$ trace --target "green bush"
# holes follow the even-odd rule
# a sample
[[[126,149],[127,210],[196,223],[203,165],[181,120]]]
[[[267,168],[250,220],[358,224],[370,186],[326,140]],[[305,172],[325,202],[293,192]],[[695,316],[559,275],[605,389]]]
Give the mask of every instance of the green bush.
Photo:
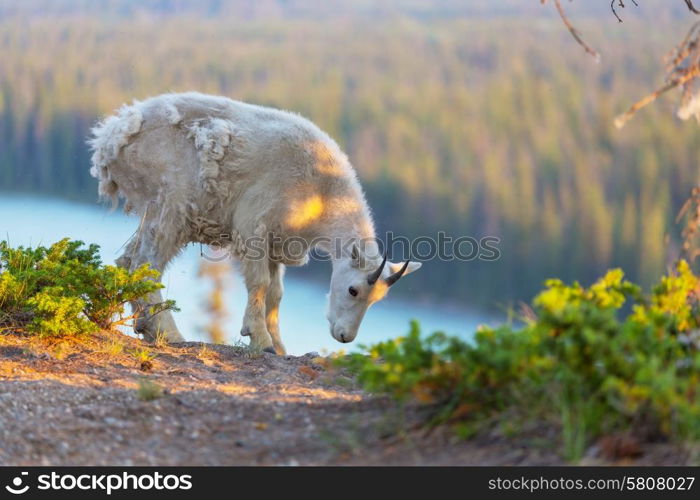
[[[83,249],[83,242],[64,239],[49,247],[25,248],[11,248],[6,241],[0,241],[0,329],[9,328],[47,336],[61,336],[87,334],[103,329],[109,329],[130,319],[124,317],[124,307],[127,302],[145,297],[163,286],[155,280],[159,273],[145,265],[131,272],[115,266],[103,265],[98,254],[99,247],[95,244]],[[174,308],[173,300],[151,306],[151,313]]]
[[[534,315],[520,327],[480,327],[471,343],[439,333],[421,338],[418,322],[413,322],[408,336],[364,348],[365,352],[338,358],[337,363],[354,371],[367,389],[435,405],[437,422],[458,421],[457,429],[468,435],[481,423],[500,419],[512,427],[533,421],[552,422],[561,429],[565,455],[571,459],[580,457],[591,440],[608,433],[633,432],[643,438],[664,435],[672,438],[696,440],[700,438],[700,357],[698,329],[698,279],[682,260],[674,273],[664,278],[648,297],[638,287],[623,279],[622,271],[614,269],[588,288],[551,279],[533,302]]]

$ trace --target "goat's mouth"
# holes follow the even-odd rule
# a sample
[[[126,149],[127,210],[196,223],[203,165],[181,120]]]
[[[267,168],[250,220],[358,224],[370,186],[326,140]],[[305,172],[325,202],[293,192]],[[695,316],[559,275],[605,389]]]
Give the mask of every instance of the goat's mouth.
[[[344,328],[340,327],[331,327],[331,336],[336,340],[341,343],[349,343],[354,340],[355,336],[347,332]]]

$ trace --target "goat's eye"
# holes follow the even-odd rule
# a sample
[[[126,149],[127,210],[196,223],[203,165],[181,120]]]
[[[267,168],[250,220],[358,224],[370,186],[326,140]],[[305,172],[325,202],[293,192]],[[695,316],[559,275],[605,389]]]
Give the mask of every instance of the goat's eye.
[[[357,289],[351,286],[352,287],[349,287],[348,291],[351,296],[355,297],[359,294],[358,293]]]

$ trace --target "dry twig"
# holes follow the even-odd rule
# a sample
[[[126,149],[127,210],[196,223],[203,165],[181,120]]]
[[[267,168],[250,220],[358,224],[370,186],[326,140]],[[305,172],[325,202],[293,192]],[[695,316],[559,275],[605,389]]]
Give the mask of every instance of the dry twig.
[[[700,119],[700,103],[698,96],[697,82],[700,75],[700,22],[693,25],[686,36],[670,55],[667,67],[667,73],[665,85],[636,102],[624,113],[615,119],[615,125],[620,128],[640,109],[655,101],[659,96],[672,89],[679,87],[682,91],[681,101],[678,112],[679,119],[687,119],[694,115]]]
[[[687,216],[687,219],[681,234],[682,238],[681,257],[685,259],[692,264],[700,253],[697,243],[697,239],[700,232],[700,187],[693,187],[691,194],[682,207],[679,212],[676,219],[676,223],[680,223],[681,219]]]
[[[636,102],[624,113],[616,117],[614,123],[617,128],[622,128],[634,115],[638,110],[646,106],[656,100],[662,94],[678,86],[684,86],[692,80],[700,76],[700,69],[696,68],[691,72],[679,78],[670,81],[660,88]]]
[[[224,321],[227,316],[227,312],[224,299],[225,288],[225,282],[231,271],[229,263],[225,261],[215,263],[206,261],[202,261],[198,275],[201,277],[205,277],[211,280],[213,287],[207,303],[207,308],[210,315],[210,324],[205,328],[213,344],[221,344],[226,342],[226,334],[224,326]]]
[[[589,54],[595,58],[596,62],[600,62],[600,53],[594,49],[584,41],[579,32],[569,20],[561,5],[560,0],[554,0],[554,3],[561,19],[577,43]],[[547,0],[540,0],[541,4],[545,4]]]
[[[611,4],[610,6],[613,13],[619,22],[621,23],[623,22],[621,18],[617,13],[615,6],[615,5],[617,1],[617,5],[621,8],[625,8],[625,5],[623,0],[611,0]],[[631,0],[634,5],[638,6],[636,0]]]
[[[624,113],[615,118],[615,124],[617,128],[623,127],[627,121],[632,118],[637,111],[653,102],[661,95],[677,87],[683,91],[677,117],[685,120],[694,115],[700,122],[700,89],[697,88],[700,75],[700,21],[691,28],[687,35],[673,51],[667,69],[666,81],[663,86],[636,102]],[[584,41],[579,32],[569,20],[562,7],[561,0],[554,0],[555,6],[563,22],[578,44],[582,46],[584,50],[599,61],[601,55]],[[626,8],[625,0],[611,0],[610,5],[612,12],[619,22],[623,22],[615,7]],[[684,0],[688,9],[695,14],[700,14],[700,10],[696,8],[692,0]],[[638,6],[637,0],[630,0],[634,5]],[[540,0],[540,4],[545,4],[547,0]]]

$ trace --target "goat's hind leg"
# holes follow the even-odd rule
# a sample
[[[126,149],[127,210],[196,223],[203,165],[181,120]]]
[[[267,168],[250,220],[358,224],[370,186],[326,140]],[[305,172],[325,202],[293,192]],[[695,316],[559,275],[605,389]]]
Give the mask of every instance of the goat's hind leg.
[[[149,314],[149,309],[154,305],[159,304],[164,301],[160,290],[156,290],[143,299],[136,300],[131,302],[133,312],[137,315],[134,327],[135,332],[143,335],[146,340],[155,341],[161,334],[169,342],[180,342],[185,341],[177,327],[170,311],[166,310],[153,314]],[[146,263],[161,274],[177,250],[166,252],[156,250],[155,238],[137,234],[127,245],[125,251],[116,261],[116,265],[132,271]],[[160,281],[161,275],[156,280]]]

